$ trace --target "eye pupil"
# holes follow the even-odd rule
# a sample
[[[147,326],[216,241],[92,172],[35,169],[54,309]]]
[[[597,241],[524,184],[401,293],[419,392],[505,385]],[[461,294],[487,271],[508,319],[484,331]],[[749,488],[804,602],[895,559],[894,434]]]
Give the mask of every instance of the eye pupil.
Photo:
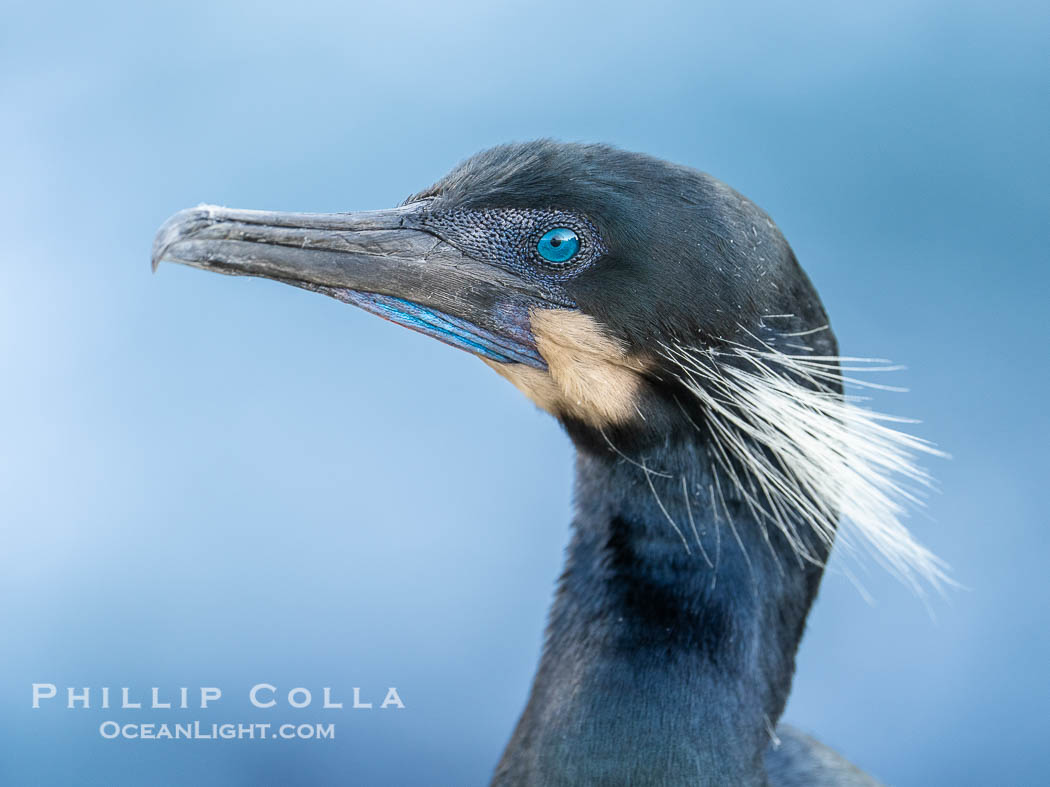
[[[546,261],[560,264],[567,262],[576,255],[580,247],[580,240],[575,231],[565,227],[559,227],[550,230],[541,237],[537,245],[537,253]]]

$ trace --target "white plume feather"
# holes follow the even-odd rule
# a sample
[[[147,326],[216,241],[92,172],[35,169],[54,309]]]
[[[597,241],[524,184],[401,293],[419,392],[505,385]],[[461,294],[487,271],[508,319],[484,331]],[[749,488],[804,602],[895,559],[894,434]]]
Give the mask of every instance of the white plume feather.
[[[929,443],[890,426],[909,420],[880,414],[858,405],[859,397],[839,395],[838,384],[889,388],[843,376],[848,372],[893,370],[886,361],[806,354],[788,354],[761,343],[760,349],[731,343],[726,349],[694,348],[663,344],[663,354],[672,362],[682,383],[701,401],[711,433],[711,456],[729,478],[733,489],[759,521],[780,529],[800,559],[817,562],[798,533],[800,523],[830,545],[840,518],[845,528],[839,531],[840,548],[853,549],[856,536],[888,569],[921,593],[923,579],[937,589],[950,582],[944,563],[914,539],[901,521],[910,505],[921,504],[921,493],[932,485],[930,476],[915,462],[918,454],[945,456]]]

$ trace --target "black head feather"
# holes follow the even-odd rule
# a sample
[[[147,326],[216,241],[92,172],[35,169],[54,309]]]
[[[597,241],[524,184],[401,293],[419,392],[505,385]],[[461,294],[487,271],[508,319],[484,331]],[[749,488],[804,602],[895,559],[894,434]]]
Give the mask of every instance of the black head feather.
[[[413,196],[411,200],[429,199],[437,228],[443,215],[476,211],[558,211],[588,220],[606,248],[597,264],[583,264],[559,282],[567,295],[585,312],[597,318],[606,329],[641,353],[657,339],[716,345],[727,340],[747,343],[747,334],[764,335],[767,324],[777,320],[774,329],[787,335],[828,324],[820,299],[779,229],[762,209],[711,175],[645,155],[598,144],[570,144],[541,141],[500,145],[469,158],[433,186]],[[822,354],[835,354],[828,331],[815,339]]]

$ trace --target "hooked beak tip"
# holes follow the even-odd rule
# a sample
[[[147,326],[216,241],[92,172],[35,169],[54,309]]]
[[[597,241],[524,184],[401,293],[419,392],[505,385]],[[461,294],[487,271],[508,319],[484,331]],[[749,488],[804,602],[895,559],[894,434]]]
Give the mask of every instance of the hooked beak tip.
[[[196,207],[182,210],[176,213],[166,220],[157,231],[152,245],[151,268],[155,274],[161,262],[165,261],[168,250],[176,243],[190,237],[200,230],[208,226],[223,209],[221,207],[202,203]]]

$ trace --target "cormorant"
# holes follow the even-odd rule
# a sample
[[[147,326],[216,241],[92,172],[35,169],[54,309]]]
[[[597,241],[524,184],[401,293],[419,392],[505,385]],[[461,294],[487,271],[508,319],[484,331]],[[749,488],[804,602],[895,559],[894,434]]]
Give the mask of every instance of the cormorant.
[[[152,262],[172,261],[227,274],[267,277],[334,297],[475,354],[561,422],[577,448],[573,535],[550,615],[542,657],[524,712],[494,773],[493,785],[868,785],[877,783],[821,744],[777,722],[788,698],[796,651],[841,517],[892,570],[908,580],[943,581],[941,562],[912,540],[898,519],[908,489],[894,479],[926,480],[911,457],[928,446],[897,431],[843,395],[844,374],[861,361],[841,358],[821,301],[778,228],[760,208],[713,176],[610,146],[537,142],[504,145],[479,153],[395,209],[331,214],[280,213],[202,206],[175,214],[157,233]]]

